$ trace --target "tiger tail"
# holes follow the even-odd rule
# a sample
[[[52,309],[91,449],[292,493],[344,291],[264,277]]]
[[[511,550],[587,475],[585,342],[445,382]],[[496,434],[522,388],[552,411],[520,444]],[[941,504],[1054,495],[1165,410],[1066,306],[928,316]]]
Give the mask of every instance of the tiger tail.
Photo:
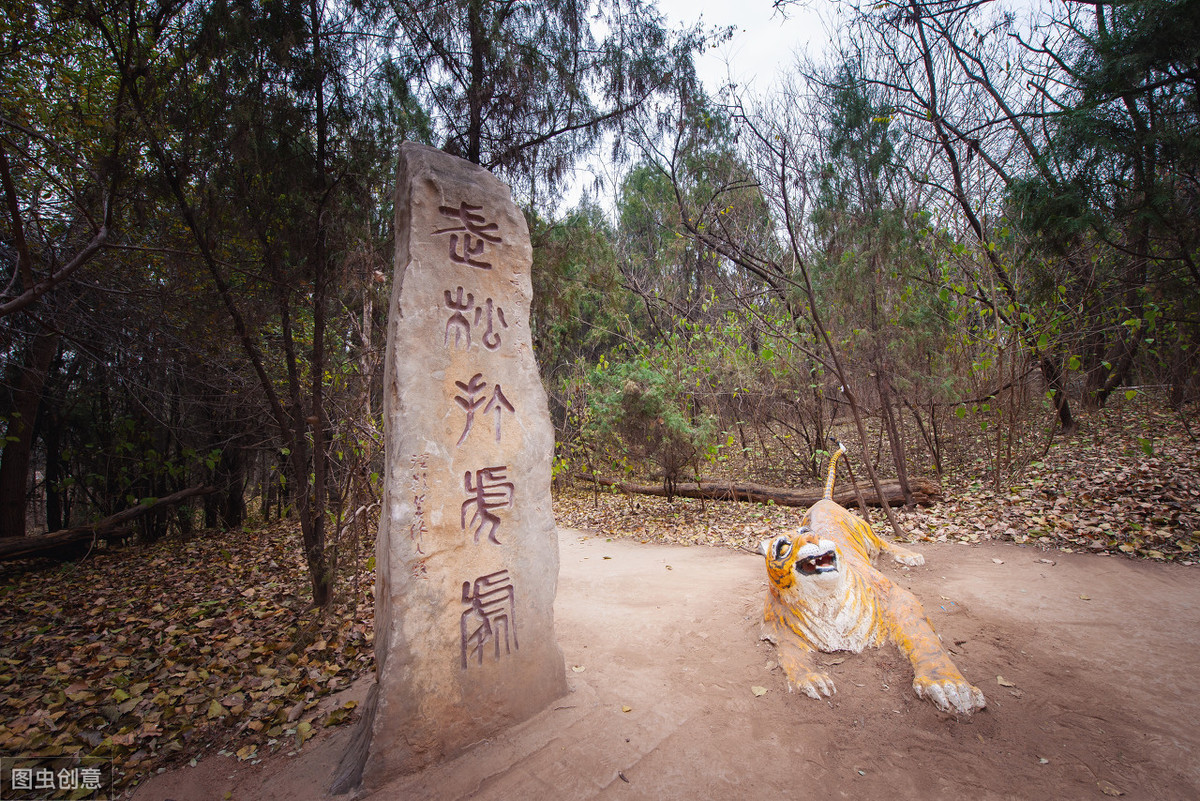
[[[833,451],[830,462],[824,492],[824,499],[831,500],[836,477],[836,466],[839,458],[846,450],[844,445],[834,438],[830,437],[832,441],[837,443],[837,450]]]

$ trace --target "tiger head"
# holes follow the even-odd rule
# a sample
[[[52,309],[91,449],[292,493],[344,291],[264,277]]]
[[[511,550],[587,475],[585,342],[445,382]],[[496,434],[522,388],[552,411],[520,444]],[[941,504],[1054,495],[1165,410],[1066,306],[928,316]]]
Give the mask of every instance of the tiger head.
[[[797,531],[782,534],[760,543],[758,552],[765,557],[771,592],[782,599],[799,596],[827,595],[844,584],[843,561],[833,540],[819,538],[808,526],[801,526]]]

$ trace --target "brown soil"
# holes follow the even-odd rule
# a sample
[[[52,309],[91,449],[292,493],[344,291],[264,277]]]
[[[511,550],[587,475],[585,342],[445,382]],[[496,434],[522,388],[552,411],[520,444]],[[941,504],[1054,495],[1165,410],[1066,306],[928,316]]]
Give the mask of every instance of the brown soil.
[[[988,709],[959,720],[914,697],[909,663],[892,647],[822,658],[840,691],[828,702],[788,692],[770,645],[757,639],[765,582],[761,557],[715,548],[647,545],[564,529],[556,622],[573,693],[530,721],[418,775],[398,778],[371,799],[757,799],[761,798],[958,799],[1102,798],[1122,793],[1129,799],[1187,799],[1200,797],[1200,576],[1191,568],[1096,555],[1053,553],[1007,544],[917,546],[928,558],[923,568],[882,567],[915,592],[963,673],[985,691]],[[344,727],[334,735],[308,743],[298,755],[251,764],[220,756],[152,778],[136,789],[137,801],[237,799],[295,801],[321,798],[352,727]]]

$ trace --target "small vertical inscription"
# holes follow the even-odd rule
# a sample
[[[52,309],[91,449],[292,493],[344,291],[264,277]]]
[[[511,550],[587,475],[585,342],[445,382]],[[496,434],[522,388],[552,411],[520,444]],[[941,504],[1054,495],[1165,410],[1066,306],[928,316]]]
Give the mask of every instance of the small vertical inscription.
[[[497,661],[502,657],[501,647],[503,643],[503,654],[507,655],[518,648],[515,618],[515,593],[512,580],[507,570],[501,570],[478,578],[473,582],[462,582],[462,602],[468,607],[462,614],[460,620],[461,648],[461,668],[466,669],[471,658],[476,658],[479,665],[483,665],[484,649],[488,642],[494,642],[494,657]]]
[[[409,527],[409,536],[416,546],[417,553],[424,554],[422,547],[423,536],[428,531],[426,521],[425,507],[428,490],[428,458],[427,454],[414,455],[410,458],[411,478],[411,490],[414,509],[413,517]]]
[[[489,540],[496,545],[501,544],[496,535],[502,520],[492,510],[512,507],[513,503],[514,487],[513,483],[506,481],[505,471],[508,466],[497,466],[464,473],[464,489],[469,497],[461,506],[461,524],[464,531],[473,530],[475,544],[479,543],[481,535],[486,527]],[[468,523],[468,512],[474,506],[473,515]]]

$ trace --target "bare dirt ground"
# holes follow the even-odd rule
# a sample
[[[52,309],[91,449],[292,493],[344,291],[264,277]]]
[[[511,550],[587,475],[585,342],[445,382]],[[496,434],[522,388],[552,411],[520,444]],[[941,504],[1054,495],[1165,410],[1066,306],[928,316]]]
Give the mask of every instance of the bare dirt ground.
[[[927,565],[910,569],[887,563],[883,569],[915,593],[964,674],[984,691],[989,707],[973,717],[957,719],[914,697],[909,664],[893,647],[822,658],[840,691],[828,702],[789,692],[770,645],[757,639],[765,584],[762,558],[728,549],[642,544],[562,529],[557,625],[572,692],[539,716],[418,775],[396,779],[370,799],[747,799],[770,798],[1009,799],[1064,798],[1192,799],[1200,796],[1200,580],[1195,568],[1088,554],[1050,552],[1009,544],[919,544]],[[321,798],[352,727],[310,742],[294,757],[275,756],[257,765],[216,756],[143,782],[132,796],[139,801],[238,799],[302,801]]]

